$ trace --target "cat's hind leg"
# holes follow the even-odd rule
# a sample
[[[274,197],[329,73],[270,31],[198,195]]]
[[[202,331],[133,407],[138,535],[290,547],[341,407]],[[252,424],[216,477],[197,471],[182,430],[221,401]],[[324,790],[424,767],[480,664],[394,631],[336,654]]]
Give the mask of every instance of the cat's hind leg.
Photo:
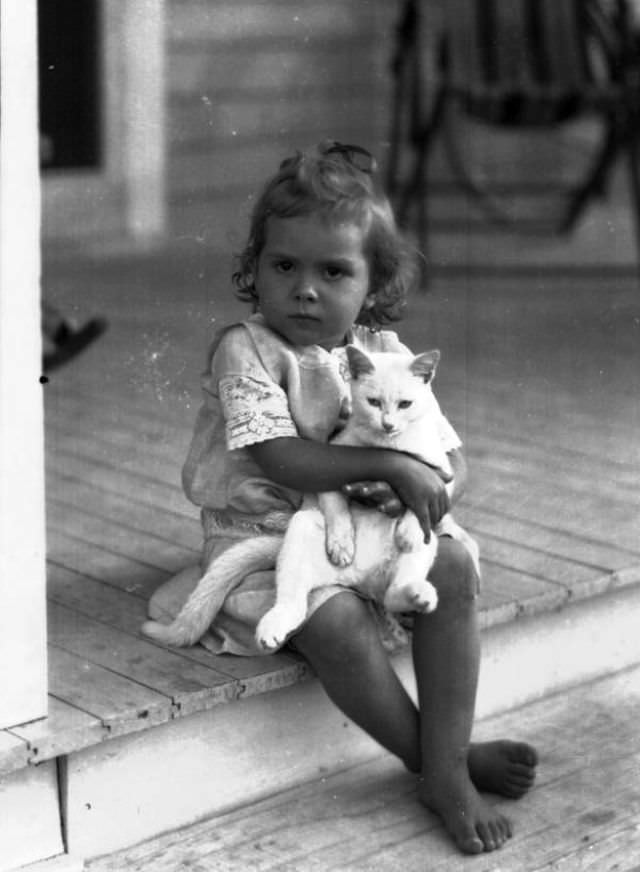
[[[429,543],[423,543],[421,547],[415,551],[400,553],[397,560],[396,572],[387,589],[384,599],[384,606],[391,612],[413,611],[426,614],[435,610],[438,600],[437,589],[427,580],[427,575],[433,564],[437,551],[437,537],[432,535]]]
[[[399,518],[396,523],[394,531],[394,542],[399,551],[404,552],[411,552],[419,549],[424,541],[424,534],[417,517],[414,512],[410,510],[406,510]]]

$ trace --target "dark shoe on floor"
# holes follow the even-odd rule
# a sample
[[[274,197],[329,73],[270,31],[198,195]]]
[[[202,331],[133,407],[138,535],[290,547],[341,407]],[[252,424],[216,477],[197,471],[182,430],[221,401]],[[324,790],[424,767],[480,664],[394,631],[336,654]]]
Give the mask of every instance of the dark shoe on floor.
[[[84,325],[76,329],[66,324],[60,327],[55,334],[53,348],[43,354],[43,372],[49,372],[63,365],[79,354],[100,336],[104,333],[109,323],[103,318],[98,317],[90,320]]]

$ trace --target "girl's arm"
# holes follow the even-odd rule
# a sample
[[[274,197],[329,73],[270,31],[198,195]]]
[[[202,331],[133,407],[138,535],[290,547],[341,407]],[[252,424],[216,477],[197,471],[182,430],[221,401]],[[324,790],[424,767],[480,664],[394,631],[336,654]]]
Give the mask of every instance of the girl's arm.
[[[345,495],[362,503],[377,509],[391,516],[399,516],[405,507],[387,481],[377,481],[361,481],[347,484],[342,488]],[[467,466],[463,454],[456,448],[448,453],[453,473],[453,486],[449,496],[451,507],[459,500],[465,490],[467,477]]]
[[[381,480],[388,483],[402,503],[415,512],[427,539],[431,529],[449,509],[450,502],[442,479],[433,469],[412,457],[393,450],[335,445],[294,437],[282,437],[248,446],[249,453],[268,478],[286,487],[309,493],[339,490],[349,483]]]

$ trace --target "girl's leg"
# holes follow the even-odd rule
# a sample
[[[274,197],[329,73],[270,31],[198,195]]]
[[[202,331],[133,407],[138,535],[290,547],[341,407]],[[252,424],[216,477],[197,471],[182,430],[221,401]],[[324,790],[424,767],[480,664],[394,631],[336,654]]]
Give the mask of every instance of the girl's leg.
[[[413,640],[413,649],[420,710],[420,742],[422,757],[420,792],[422,801],[432,810],[439,814],[461,850],[467,853],[476,853],[500,847],[511,834],[511,823],[480,796],[476,787],[512,796],[520,796],[532,785],[537,758],[534,749],[527,745],[504,741],[470,746],[480,659],[480,644],[476,600],[477,578],[467,551],[455,541],[445,537],[440,540],[438,558],[430,576],[439,593],[438,608],[429,615],[416,615]]]
[[[337,594],[323,604],[295,636],[293,640],[294,647],[305,657],[314,669],[330,698],[346,715],[384,747],[402,760],[411,771],[420,772],[419,719],[417,710],[398,678],[380,641],[378,630],[367,605],[363,600],[349,591]]]
[[[479,843],[475,828],[479,824],[485,832],[484,818],[468,830],[465,825],[469,779],[479,788],[514,797],[521,796],[532,784],[536,762],[535,751],[526,745],[506,741],[469,745],[470,722],[473,716],[478,667],[477,621],[475,614],[475,575],[466,557],[467,551],[443,538],[432,577],[440,586],[440,603],[435,613],[418,618],[414,644],[416,669],[424,715],[422,719],[392,668],[366,603],[349,591],[337,594],[320,607],[292,640],[296,648],[311,664],[332,701],[349,717],[385,748],[400,758],[412,772],[422,772],[421,799],[441,816],[462,850],[473,852],[484,849],[485,842]],[[460,814],[448,811],[449,802],[437,802],[457,793],[443,780],[443,788],[437,797],[431,799],[443,767],[422,766],[423,759],[435,761],[444,753],[448,760],[452,755],[450,745],[460,748],[457,755],[468,763],[468,774],[461,782],[464,803]],[[452,633],[448,625],[458,596],[466,603],[464,613],[456,613],[456,628]],[[456,634],[462,637],[463,657],[440,645],[457,644]],[[451,743],[446,735],[437,737],[438,729],[449,730],[452,721],[456,726]],[[452,687],[459,698],[450,698],[449,671],[459,672]],[[428,654],[428,634],[434,634],[433,655]],[[424,657],[432,657],[432,664],[423,665]],[[443,627],[439,631],[439,611]],[[430,680],[433,688],[424,687]]]

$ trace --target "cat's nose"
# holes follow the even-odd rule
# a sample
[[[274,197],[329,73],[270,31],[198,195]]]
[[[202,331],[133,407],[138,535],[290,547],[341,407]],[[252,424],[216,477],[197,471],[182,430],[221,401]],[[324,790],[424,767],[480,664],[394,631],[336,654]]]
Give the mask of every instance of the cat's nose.
[[[392,432],[395,428],[394,422],[388,419],[384,419],[386,420],[383,420],[383,428],[385,432]]]

